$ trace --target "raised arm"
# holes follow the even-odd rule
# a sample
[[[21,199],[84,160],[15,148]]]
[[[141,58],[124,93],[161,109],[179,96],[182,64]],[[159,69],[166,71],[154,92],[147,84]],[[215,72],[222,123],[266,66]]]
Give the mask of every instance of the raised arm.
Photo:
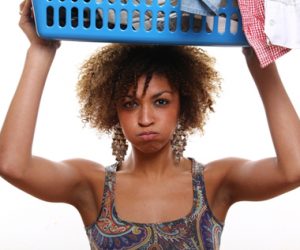
[[[270,132],[276,153],[275,158],[269,158],[253,161],[235,158],[230,158],[216,162],[212,165],[218,165],[224,169],[222,184],[227,193],[225,197],[229,197],[229,205],[237,201],[244,200],[261,200],[271,198],[300,186],[300,123],[299,118],[286,92],[277,70],[276,64],[273,63],[265,68],[261,68],[258,60],[251,48],[244,51],[249,70],[254,80],[262,100],[266,114]]]
[[[260,68],[257,58],[252,53],[250,56],[246,56],[248,66],[259,92],[265,109],[270,131],[275,149],[277,158],[276,159],[277,166],[283,178],[292,183],[299,184],[300,178],[300,121],[295,109],[284,88],[277,70],[275,63],[272,64],[265,69]]]
[[[98,165],[84,160],[72,160],[61,162],[54,162],[38,157],[32,155],[32,146],[37,117],[40,102],[45,82],[56,52],[60,45],[60,41],[49,41],[41,39],[36,35],[31,8],[31,0],[26,0],[20,6],[20,20],[19,25],[26,35],[30,43],[20,81],[10,106],[0,134],[0,175],[5,179],[14,185],[39,198],[50,201],[67,202],[78,206],[78,202],[82,202],[81,195],[88,199],[92,197],[91,189],[88,180],[91,173],[99,171]]]

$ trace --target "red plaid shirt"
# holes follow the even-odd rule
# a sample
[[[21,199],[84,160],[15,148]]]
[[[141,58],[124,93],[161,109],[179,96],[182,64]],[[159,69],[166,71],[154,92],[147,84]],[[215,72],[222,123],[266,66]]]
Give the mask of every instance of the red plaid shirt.
[[[283,47],[273,45],[269,44],[267,37],[264,31],[265,19],[264,4],[264,0],[238,0],[239,8],[242,16],[243,28],[247,39],[250,45],[254,50],[260,62],[261,67],[265,67],[269,64],[273,62],[281,56],[285,54],[290,51],[290,49]]]

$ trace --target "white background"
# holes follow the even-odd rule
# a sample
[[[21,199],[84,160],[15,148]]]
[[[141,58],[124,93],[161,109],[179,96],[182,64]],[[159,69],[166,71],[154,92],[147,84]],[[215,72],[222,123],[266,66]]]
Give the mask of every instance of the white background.
[[[201,137],[197,135],[190,138],[186,156],[191,156],[204,163],[221,157],[234,156],[256,159],[275,155],[273,149],[261,103],[254,84],[247,70],[240,48],[207,48],[210,54],[217,58],[217,66],[223,77],[223,91],[217,101],[216,110],[207,124],[205,135]],[[59,50],[48,79],[41,105],[33,150],[34,154],[53,160],[59,160],[75,157],[82,157],[101,162],[106,165],[112,163],[114,159],[111,155],[110,140],[105,136],[100,136],[88,127],[84,128],[80,120],[75,90],[79,66],[95,49],[104,44],[94,43],[64,42]],[[48,203],[37,199],[13,187],[0,178],[0,250],[8,250],[89,249],[83,225],[77,211],[69,205]],[[289,193],[265,202],[244,202],[234,205],[229,212],[222,238],[221,250],[291,250],[300,249],[299,237],[300,209],[300,190],[297,189]],[[18,26],[18,9],[19,1],[4,1],[0,17],[1,43],[0,50],[0,124],[2,124],[9,104],[19,79],[28,43]],[[290,52],[278,60],[278,67],[288,92],[298,112],[300,112],[300,89],[299,72],[300,50]]]

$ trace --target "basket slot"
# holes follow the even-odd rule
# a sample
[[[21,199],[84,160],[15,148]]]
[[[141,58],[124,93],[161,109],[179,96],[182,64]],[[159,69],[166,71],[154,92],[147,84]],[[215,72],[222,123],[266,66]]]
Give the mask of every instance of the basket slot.
[[[128,24],[128,11],[124,9],[123,8],[120,12],[120,18],[121,20],[120,27],[123,31],[124,30],[128,27],[127,22]]]
[[[129,23],[132,23],[132,28],[135,30],[139,30],[140,28],[140,11],[138,10],[134,10],[130,13],[133,15],[129,18]]]
[[[144,13],[144,22],[142,20],[143,25],[144,24],[144,28],[147,32],[148,31],[152,30],[153,23],[152,25],[153,16],[152,11],[148,10]]]
[[[74,28],[78,27],[79,23],[78,22],[78,17],[79,13],[77,8],[76,7],[72,7],[74,8],[71,8],[71,26]]]
[[[201,32],[202,28],[202,21],[203,23],[202,17],[198,15],[194,15],[192,25],[191,23],[192,29],[192,31],[196,33],[197,33]]]
[[[46,23],[47,21],[47,26],[50,27],[54,25],[54,8],[52,6],[48,6],[46,10],[47,16]]]
[[[65,27],[66,23],[66,8],[64,7],[60,7],[59,10],[59,26],[61,27]]]
[[[221,13],[220,15],[219,13],[218,19],[218,23],[217,27],[218,29],[218,33],[222,34],[225,33],[227,25],[228,25],[227,20],[228,22],[227,18],[228,20],[226,13]]]
[[[108,26],[109,29],[113,29],[115,28],[116,18],[116,14],[114,9],[109,9],[108,12],[109,19]]]
[[[207,33],[213,33],[211,32],[215,31],[216,28],[218,28],[216,24],[215,19],[213,16],[209,16],[205,17],[205,29]]]
[[[237,14],[238,13],[234,13],[231,15],[230,24],[230,33],[232,34],[236,34],[238,31],[239,27],[241,24],[241,22]]]
[[[172,10],[169,14],[169,18],[168,19],[169,23],[168,28],[169,26],[169,31],[174,32],[176,31],[177,27],[178,27],[177,22],[176,20],[178,19],[177,14],[177,12],[173,11]]]
[[[89,28],[91,25],[91,12],[89,8],[85,8],[83,12],[83,25],[85,28]]]

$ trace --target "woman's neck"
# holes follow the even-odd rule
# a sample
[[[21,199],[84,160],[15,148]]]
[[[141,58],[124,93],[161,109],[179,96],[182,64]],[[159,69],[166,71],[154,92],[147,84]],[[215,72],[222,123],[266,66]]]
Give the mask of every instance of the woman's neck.
[[[183,159],[178,163],[175,162],[171,148],[168,148],[152,154],[147,154],[141,152],[134,148],[131,153],[127,159],[123,163],[119,171],[124,171],[132,173],[139,175],[144,175],[144,177],[155,178],[160,178],[164,176],[171,175],[185,169],[180,167],[183,165],[186,165],[188,160]]]

